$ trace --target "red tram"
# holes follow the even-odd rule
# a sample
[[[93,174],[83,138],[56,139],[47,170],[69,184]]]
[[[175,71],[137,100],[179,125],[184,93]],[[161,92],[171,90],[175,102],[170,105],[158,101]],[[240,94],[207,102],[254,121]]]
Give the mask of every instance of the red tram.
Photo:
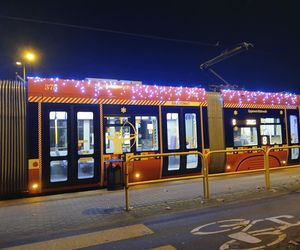
[[[138,82],[99,79],[75,80],[28,78],[27,126],[28,191],[38,193],[70,190],[106,186],[107,161],[113,158],[116,154],[122,153],[125,157],[158,153],[185,152],[199,151],[204,153],[210,150],[241,148],[254,148],[290,145],[299,145],[299,116],[300,96],[284,93],[271,93],[229,90],[218,92],[206,92],[205,89],[197,88],[144,85]],[[185,156],[172,156],[161,158],[144,158],[134,161],[130,169],[130,182],[201,173],[201,161],[195,153]],[[260,153],[224,153],[210,162],[210,172],[215,173],[262,168],[264,163]],[[299,149],[292,149],[288,151],[277,150],[271,154],[270,166],[275,167],[299,163]]]

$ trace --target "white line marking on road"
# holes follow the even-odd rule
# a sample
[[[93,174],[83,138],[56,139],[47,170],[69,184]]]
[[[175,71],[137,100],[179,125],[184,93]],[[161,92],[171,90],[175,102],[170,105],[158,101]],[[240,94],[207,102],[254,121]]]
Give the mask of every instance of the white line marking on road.
[[[7,248],[9,250],[41,250],[39,249],[55,250],[59,249],[62,250],[68,250],[81,248],[93,246],[111,242],[129,239],[143,236],[155,233],[143,224],[134,225],[105,230],[89,233],[72,236],[40,242],[28,244]]]

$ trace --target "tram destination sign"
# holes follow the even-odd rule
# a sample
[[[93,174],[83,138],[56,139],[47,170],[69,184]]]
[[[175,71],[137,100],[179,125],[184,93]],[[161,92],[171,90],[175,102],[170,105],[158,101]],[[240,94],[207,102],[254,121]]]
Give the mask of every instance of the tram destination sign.
[[[268,111],[267,110],[257,109],[248,109],[248,113],[268,113]]]

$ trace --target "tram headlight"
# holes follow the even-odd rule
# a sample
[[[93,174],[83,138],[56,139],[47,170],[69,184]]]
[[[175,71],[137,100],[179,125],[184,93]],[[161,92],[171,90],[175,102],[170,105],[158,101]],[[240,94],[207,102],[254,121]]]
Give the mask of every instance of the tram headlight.
[[[226,170],[231,170],[231,166],[229,165],[227,165],[226,168]]]
[[[282,161],[282,165],[286,165],[286,161],[284,161],[286,160]]]
[[[33,183],[35,184],[32,184],[32,188],[33,190],[37,190],[39,186],[37,183]]]
[[[140,178],[140,173],[136,173],[135,176],[135,178],[138,178],[136,179]]]

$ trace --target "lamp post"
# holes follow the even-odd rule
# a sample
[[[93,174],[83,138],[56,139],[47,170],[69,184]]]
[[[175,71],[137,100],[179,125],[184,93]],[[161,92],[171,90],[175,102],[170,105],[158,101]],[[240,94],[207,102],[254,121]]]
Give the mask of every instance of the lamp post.
[[[23,78],[19,76],[17,72],[16,71],[17,78],[18,78],[25,82],[26,78],[26,67],[24,61],[23,63],[19,61],[18,62],[17,60],[16,65],[24,67],[23,68]]]
[[[34,52],[25,51],[22,56],[22,60],[20,61],[18,61],[17,60],[16,65],[24,67],[23,68],[23,79],[19,76],[17,74],[17,77],[21,78],[25,83],[26,81],[26,62],[30,63],[35,61],[36,59],[36,54],[32,53]]]

